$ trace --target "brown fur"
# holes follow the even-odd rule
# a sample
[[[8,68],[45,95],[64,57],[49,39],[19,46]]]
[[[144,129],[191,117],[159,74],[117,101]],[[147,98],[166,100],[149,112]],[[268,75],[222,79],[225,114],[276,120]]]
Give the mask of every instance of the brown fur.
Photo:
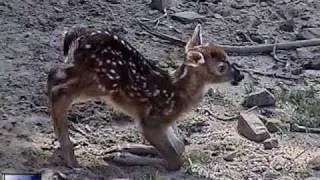
[[[181,165],[181,157],[182,152],[177,152],[178,139],[168,129],[174,121],[184,113],[188,111],[199,103],[204,94],[205,86],[209,84],[235,80],[234,76],[240,76],[240,72],[233,70],[227,59],[226,53],[220,48],[210,44],[202,46],[200,30],[196,31],[186,47],[186,58],[183,64],[178,68],[176,72],[170,75],[165,71],[153,65],[150,61],[146,59],[129,44],[123,40],[107,31],[100,30],[92,30],[82,27],[77,27],[66,33],[63,46],[64,54],[71,58],[73,64],[63,67],[51,70],[48,77],[48,86],[51,114],[54,126],[55,132],[58,137],[65,160],[69,166],[73,166],[77,165],[72,144],[69,138],[66,119],[65,121],[67,109],[73,103],[80,101],[99,98],[104,100],[111,105],[137,120],[142,128],[142,132],[145,137],[162,155],[167,162],[168,169],[178,169]],[[228,68],[227,72],[221,75],[216,74],[216,67],[221,63],[226,63]]]

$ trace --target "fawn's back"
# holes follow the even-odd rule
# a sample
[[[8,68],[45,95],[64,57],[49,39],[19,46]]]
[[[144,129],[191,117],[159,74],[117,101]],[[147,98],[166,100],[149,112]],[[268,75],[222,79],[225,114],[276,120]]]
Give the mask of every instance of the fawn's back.
[[[84,27],[77,27],[65,34],[64,43],[64,55],[68,56],[65,61],[73,63],[77,70],[76,74],[80,74],[81,81],[87,81],[95,84],[97,88],[90,92],[86,91],[83,96],[91,97],[98,96],[108,99],[109,102],[129,115],[139,119],[147,113],[146,110],[157,109],[163,112],[170,112],[175,105],[174,96],[174,87],[171,83],[171,77],[168,73],[157,67],[145,58],[134,48],[128,43],[109,31],[95,30],[90,30]]]

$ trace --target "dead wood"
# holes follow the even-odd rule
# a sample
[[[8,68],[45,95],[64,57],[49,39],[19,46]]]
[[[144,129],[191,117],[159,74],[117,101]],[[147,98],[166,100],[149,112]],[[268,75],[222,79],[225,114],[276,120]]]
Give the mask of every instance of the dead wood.
[[[313,133],[320,134],[320,128],[310,128],[303,126],[293,123],[292,125],[291,123],[291,126],[290,130],[294,132],[300,132],[309,133]]]
[[[263,72],[251,69],[238,68],[239,71],[245,72],[250,74],[250,73],[259,75],[267,77],[274,78],[289,80],[299,80],[302,79],[296,76],[289,76],[281,75],[274,73]]]
[[[265,53],[269,53],[274,51],[275,45],[273,44],[262,44],[260,45],[242,46],[220,45],[217,46],[224,48],[227,53],[242,55]],[[320,46],[320,38],[316,38],[316,39],[305,40],[301,40],[289,42],[277,43],[276,46],[277,50],[289,50],[304,47],[316,46]],[[163,39],[172,43],[175,45],[183,47],[186,45],[186,42],[174,36],[168,35],[158,32],[154,31],[146,25],[139,20],[138,21],[138,22],[142,29],[143,29],[149,33],[159,38]]]

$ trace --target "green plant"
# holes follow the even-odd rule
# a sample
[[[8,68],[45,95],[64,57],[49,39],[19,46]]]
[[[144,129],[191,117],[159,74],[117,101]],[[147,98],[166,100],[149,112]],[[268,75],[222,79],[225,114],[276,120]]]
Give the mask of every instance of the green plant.
[[[210,88],[207,93],[207,96],[211,98],[216,98],[220,99],[224,98],[224,94],[217,89]]]
[[[286,109],[292,117],[293,122],[298,124],[301,125],[309,127],[320,127],[320,100],[318,96],[317,98],[317,91],[316,91],[312,88],[311,88],[307,90],[292,90],[290,91],[282,90],[276,94],[279,104],[282,108]]]

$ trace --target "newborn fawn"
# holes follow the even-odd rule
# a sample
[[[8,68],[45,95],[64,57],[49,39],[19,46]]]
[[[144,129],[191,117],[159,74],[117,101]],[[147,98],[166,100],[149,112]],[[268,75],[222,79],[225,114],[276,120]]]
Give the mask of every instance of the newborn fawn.
[[[127,42],[108,31],[102,30],[95,30],[82,26],[75,26],[65,34],[63,42],[63,51],[68,63],[62,67],[51,69],[48,76],[47,85],[49,97],[50,111],[55,133],[59,141],[63,159],[68,166],[73,167],[78,166],[72,142],[70,141],[66,116],[69,107],[75,102],[97,99],[103,100],[110,105],[131,117],[137,122],[145,139],[149,142],[151,146],[147,145],[130,144],[125,147],[120,147],[113,151],[110,156],[112,160],[132,165],[161,164],[169,170],[178,170],[182,165],[181,157],[184,151],[184,144],[176,135],[172,127],[173,123],[184,113],[188,112],[199,103],[204,95],[208,85],[216,83],[229,82],[233,85],[237,85],[244,77],[228,60],[228,56],[222,48],[214,44],[202,42],[201,25],[197,25],[192,36],[185,47],[185,55],[183,63],[171,74],[155,66]],[[142,153],[157,154],[161,157],[142,157]]]

